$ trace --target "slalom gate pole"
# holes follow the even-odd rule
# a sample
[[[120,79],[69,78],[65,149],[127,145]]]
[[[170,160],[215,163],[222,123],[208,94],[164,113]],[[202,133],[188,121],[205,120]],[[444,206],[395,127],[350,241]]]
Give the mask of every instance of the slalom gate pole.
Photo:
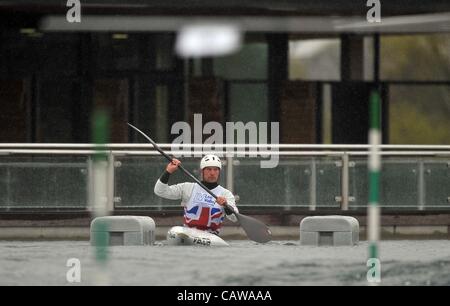
[[[92,215],[94,218],[109,215],[108,206],[108,156],[106,152],[105,144],[109,142],[109,116],[106,110],[97,107],[92,116],[91,122],[92,130],[92,139],[95,144],[95,153],[93,157],[92,170],[92,185],[90,197]],[[98,222],[94,224],[98,227],[93,229],[93,237],[95,249],[95,257],[97,269],[94,280],[94,284],[99,285],[105,285],[109,284],[109,278],[107,273],[106,266],[108,259],[108,225],[103,222]]]
[[[370,98],[370,121],[369,138],[370,150],[368,166],[369,182],[369,193],[367,217],[368,239],[369,244],[368,257],[371,259],[379,259],[380,220],[381,216],[379,206],[381,158],[380,154],[381,134],[381,106],[379,92],[377,91],[373,91]]]

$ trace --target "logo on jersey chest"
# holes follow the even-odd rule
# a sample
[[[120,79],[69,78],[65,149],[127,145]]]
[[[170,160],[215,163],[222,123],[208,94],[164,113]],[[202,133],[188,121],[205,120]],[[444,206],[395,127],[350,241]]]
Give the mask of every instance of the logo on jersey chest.
[[[210,195],[205,193],[197,192],[195,195],[194,199],[194,203],[197,204],[205,204],[210,207],[214,206],[215,202],[215,199]]]

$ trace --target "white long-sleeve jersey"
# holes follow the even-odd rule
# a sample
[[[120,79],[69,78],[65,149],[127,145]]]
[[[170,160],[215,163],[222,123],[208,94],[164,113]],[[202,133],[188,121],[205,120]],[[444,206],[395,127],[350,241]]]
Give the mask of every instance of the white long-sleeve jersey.
[[[215,222],[217,222],[219,228],[223,219],[223,215],[226,215],[231,221],[235,222],[238,220],[234,214],[228,215],[225,214],[223,207],[215,203],[214,199],[196,183],[187,182],[173,185],[170,185],[163,183],[158,179],[155,185],[154,190],[155,194],[161,197],[172,200],[181,200],[181,206],[184,207],[185,213],[185,225],[196,224],[197,220],[190,220],[192,219],[203,219],[201,208],[209,208],[209,217],[207,229],[215,228]],[[228,205],[229,205],[237,212],[239,212],[236,203],[234,195],[228,190],[219,185],[211,191],[218,196],[225,197]],[[206,219],[202,222],[206,224]],[[192,226],[198,228],[200,226]]]

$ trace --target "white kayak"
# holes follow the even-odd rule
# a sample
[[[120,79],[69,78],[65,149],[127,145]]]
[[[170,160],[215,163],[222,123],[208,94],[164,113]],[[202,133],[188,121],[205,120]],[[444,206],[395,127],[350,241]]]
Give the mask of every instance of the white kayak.
[[[217,235],[204,231],[193,228],[191,228],[180,226],[174,226],[168,231],[167,236],[167,241],[169,245],[188,245],[211,246],[228,246],[230,245]]]

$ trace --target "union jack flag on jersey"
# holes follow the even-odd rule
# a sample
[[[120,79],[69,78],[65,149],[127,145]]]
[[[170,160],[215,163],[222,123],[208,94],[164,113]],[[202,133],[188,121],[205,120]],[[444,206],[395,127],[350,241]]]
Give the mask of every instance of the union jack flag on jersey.
[[[195,189],[192,196],[194,197],[191,202],[188,206],[184,208],[184,224],[189,227],[193,227],[202,230],[206,230],[214,233],[218,233],[224,219],[224,213],[222,208],[219,204],[215,203],[214,198],[205,192],[196,188]]]

